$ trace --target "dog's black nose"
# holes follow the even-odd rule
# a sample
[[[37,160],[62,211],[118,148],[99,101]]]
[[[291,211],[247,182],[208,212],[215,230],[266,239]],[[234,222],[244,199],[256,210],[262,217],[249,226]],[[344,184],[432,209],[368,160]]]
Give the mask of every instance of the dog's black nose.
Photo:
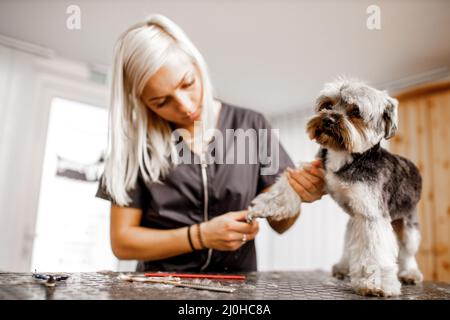
[[[323,125],[325,128],[329,128],[334,124],[335,120],[330,117],[324,117],[322,121]]]

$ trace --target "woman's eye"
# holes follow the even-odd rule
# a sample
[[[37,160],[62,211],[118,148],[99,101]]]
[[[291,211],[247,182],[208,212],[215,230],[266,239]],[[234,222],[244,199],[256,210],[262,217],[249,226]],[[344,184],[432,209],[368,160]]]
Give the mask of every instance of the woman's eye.
[[[185,88],[188,88],[192,86],[195,82],[195,78],[193,79],[187,83],[186,83],[181,87]]]
[[[167,102],[167,99],[165,99],[160,102],[156,103],[156,107],[160,108],[164,106]]]

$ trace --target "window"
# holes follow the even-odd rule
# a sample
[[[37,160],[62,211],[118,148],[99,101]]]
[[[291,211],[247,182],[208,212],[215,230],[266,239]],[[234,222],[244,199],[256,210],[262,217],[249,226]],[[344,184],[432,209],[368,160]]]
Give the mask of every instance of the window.
[[[109,203],[95,197],[99,176],[103,169],[103,158],[106,147],[108,114],[106,109],[60,98],[54,98],[52,102],[48,127],[45,155],[42,173],[36,231],[33,247],[32,264],[32,270],[45,271],[83,271],[116,270],[118,262],[111,250],[109,234]]]

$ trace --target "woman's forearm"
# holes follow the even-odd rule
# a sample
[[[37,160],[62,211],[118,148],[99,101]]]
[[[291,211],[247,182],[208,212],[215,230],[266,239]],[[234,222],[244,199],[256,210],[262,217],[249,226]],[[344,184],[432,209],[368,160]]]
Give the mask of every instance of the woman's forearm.
[[[187,227],[165,230],[155,229],[137,226],[125,228],[116,239],[112,239],[112,245],[114,254],[120,259],[129,260],[127,259],[138,260],[159,260],[187,253],[192,251],[188,240],[187,231]],[[198,240],[195,233],[195,226],[191,230],[191,238],[195,249],[199,247]]]

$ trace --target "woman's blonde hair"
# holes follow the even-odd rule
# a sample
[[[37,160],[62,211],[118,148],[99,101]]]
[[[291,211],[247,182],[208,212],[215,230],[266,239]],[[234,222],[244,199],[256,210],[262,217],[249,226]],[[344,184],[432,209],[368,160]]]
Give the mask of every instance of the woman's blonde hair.
[[[171,129],[168,122],[155,114],[141,101],[140,96],[148,79],[164,64],[170,54],[176,50],[189,56],[199,69],[202,87],[202,116],[203,128],[209,128],[213,121],[212,107],[213,103],[213,90],[208,73],[207,66],[201,54],[181,29],[173,22],[164,16],[156,14],[150,16],[144,21],[133,25],[120,36],[115,46],[110,106],[108,144],[104,171],[101,183],[116,204],[124,206],[130,202],[128,191],[135,186],[140,171],[145,182],[160,182],[160,178],[166,174],[170,168],[176,165],[178,155],[176,151]]]

